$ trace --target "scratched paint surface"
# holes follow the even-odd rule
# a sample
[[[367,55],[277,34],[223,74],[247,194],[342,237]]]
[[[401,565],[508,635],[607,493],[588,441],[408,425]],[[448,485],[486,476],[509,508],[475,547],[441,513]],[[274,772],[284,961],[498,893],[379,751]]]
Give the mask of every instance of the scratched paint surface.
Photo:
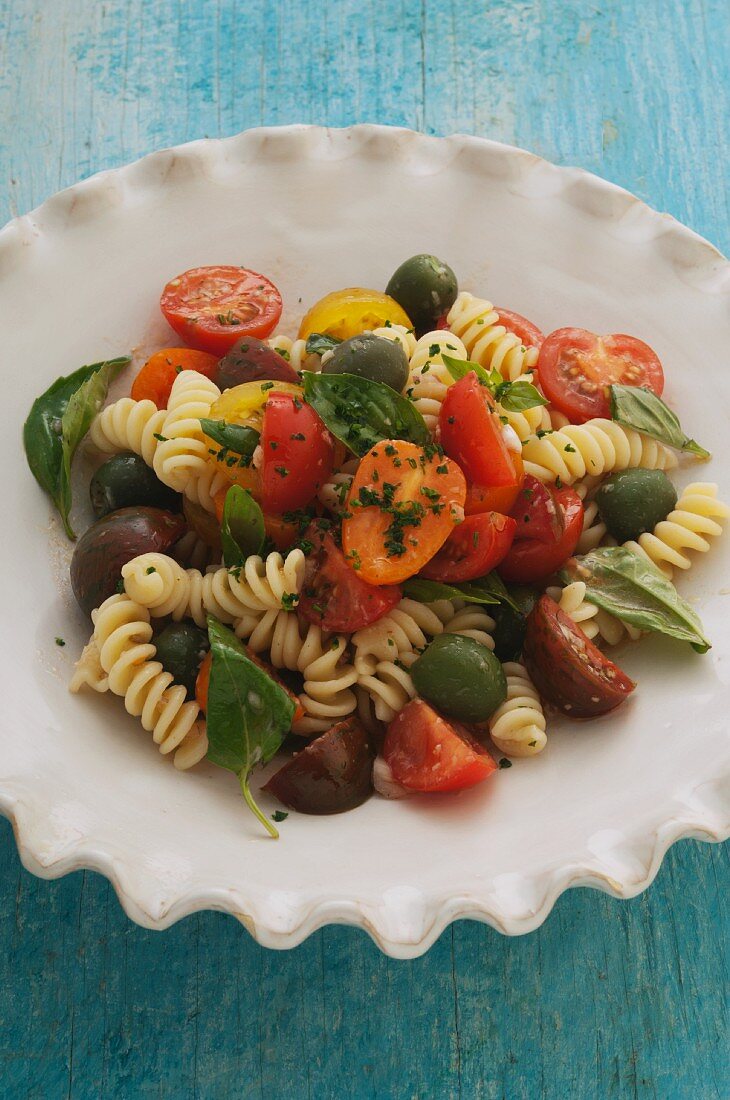
[[[90,872],[49,884],[29,877],[19,866],[8,824],[1,824],[0,843],[0,1092],[3,1097],[283,1097],[588,1098],[631,1097],[698,1100],[730,1096],[726,1010],[728,849],[683,842],[670,853],[651,892],[623,905],[587,890],[563,896],[545,927],[527,938],[510,941],[475,923],[457,925],[422,959],[403,964],[384,958],[361,932],[327,928],[290,954],[257,948],[233,920],[217,914],[196,915],[163,934],[146,932],[127,922],[106,882]],[[261,0],[0,0],[0,222],[35,205],[59,187],[162,146],[261,124],[382,122],[407,125],[434,133],[471,132],[526,146],[555,161],[582,165],[622,184],[728,249],[727,148],[730,30],[725,0]]]

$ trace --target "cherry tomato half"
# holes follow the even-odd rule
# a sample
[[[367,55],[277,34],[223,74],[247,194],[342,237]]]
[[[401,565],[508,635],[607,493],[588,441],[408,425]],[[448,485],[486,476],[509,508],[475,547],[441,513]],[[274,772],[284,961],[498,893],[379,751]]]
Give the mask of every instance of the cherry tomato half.
[[[620,334],[600,337],[589,331],[576,328],[564,328],[552,332],[545,340],[540,350],[537,371],[542,389],[549,401],[574,423],[582,423],[594,417],[610,417],[609,384],[616,383],[638,387],[647,387],[660,397],[663,391],[664,377],[661,362],[649,346],[637,338]]]
[[[194,370],[208,378],[215,380],[218,363],[216,356],[200,351],[188,348],[165,348],[153,354],[142,367],[132,384],[130,395],[136,402],[146,399],[152,400],[160,410],[167,407],[173,383],[181,370]]]
[[[502,325],[510,332],[519,337],[525,347],[535,347],[540,348],[545,338],[541,330],[526,318],[520,314],[495,306],[494,308],[499,317],[498,323]]]
[[[545,594],[537,603],[528,617],[523,653],[526,666],[540,695],[558,707],[567,717],[586,718],[605,713],[617,707],[637,686],[588,639],[581,629]]]
[[[348,495],[342,531],[343,548],[353,567],[363,579],[372,583],[397,584],[418,572],[442,546],[456,524],[462,520],[466,486],[463,473],[453,460],[406,441],[391,440],[379,443],[361,460]]]
[[[301,508],[308,504],[332,472],[334,459],[334,443],[331,435],[314,409],[291,394],[272,392],[265,404],[261,440],[263,455],[262,482],[263,491],[262,502],[264,511],[279,514]]]
[[[222,356],[243,336],[265,338],[271,334],[279,320],[282,308],[282,297],[275,285],[262,275],[239,266],[207,266],[190,269],[167,283],[161,297],[160,305],[165,318],[178,335],[191,347]]]
[[[388,726],[383,749],[383,755],[396,781],[412,790],[424,792],[446,792],[464,789],[478,784],[494,772],[497,766],[490,754],[464,727],[455,722],[448,722],[423,700],[415,699],[406,705]]]
[[[356,287],[330,293],[321,299],[307,312],[300,325],[299,337],[305,339],[313,333],[322,333],[345,340],[362,332],[369,331],[387,325],[401,325],[408,329],[413,327],[410,319],[396,300],[379,291]]]
[[[554,572],[573,554],[582,530],[584,513],[582,501],[571,488],[548,488],[555,505],[555,513],[551,515],[541,492],[535,490],[528,500],[525,496],[532,488],[531,480],[527,478],[513,510],[513,518],[518,519],[518,527],[510,550],[498,568],[499,575],[508,583],[529,584],[544,580]],[[534,537],[524,537],[528,529]]]
[[[376,621],[398,604],[403,594],[398,586],[383,586],[367,583],[350,566],[343,552],[337,545],[331,531],[315,521],[305,533],[303,543],[307,548],[305,575],[298,607],[300,616],[325,630],[354,632]]]
[[[522,458],[519,453],[510,451],[510,458],[514,466],[516,480],[512,484],[496,486],[482,486],[475,483],[468,483],[466,499],[464,509],[467,516],[483,512],[499,512],[506,515],[511,512],[516,500],[524,479],[524,467]]]
[[[499,419],[494,410],[494,403],[488,390],[480,384],[475,373],[471,371],[461,379],[450,386],[442,404],[439,417],[440,437],[443,448],[459,465],[469,481],[484,487],[514,485],[518,480],[515,466],[502,433]]]
[[[514,519],[496,512],[487,512],[468,517],[453,531],[437,554],[421,569],[420,576],[447,584],[469,581],[483,576],[493,569],[503,560],[510,548],[517,524]]]

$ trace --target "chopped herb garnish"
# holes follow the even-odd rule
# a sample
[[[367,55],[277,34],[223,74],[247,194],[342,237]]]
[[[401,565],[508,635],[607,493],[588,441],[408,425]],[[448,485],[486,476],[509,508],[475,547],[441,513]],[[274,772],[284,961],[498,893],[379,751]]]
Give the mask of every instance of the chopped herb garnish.
[[[158,441],[160,442],[164,442],[168,441],[168,437],[165,436],[159,433],[153,433],[153,437]]]
[[[499,760],[499,769],[506,769],[512,767],[512,761],[504,757]],[[532,741],[532,745],[536,744]]]
[[[56,637],[55,640],[55,644],[60,647],[64,647],[66,643],[64,639],[60,637]]]
[[[288,818],[289,813],[281,810],[277,810],[271,815],[273,822],[280,823]]]
[[[288,476],[289,470],[284,466],[275,466],[274,469],[282,478]]]

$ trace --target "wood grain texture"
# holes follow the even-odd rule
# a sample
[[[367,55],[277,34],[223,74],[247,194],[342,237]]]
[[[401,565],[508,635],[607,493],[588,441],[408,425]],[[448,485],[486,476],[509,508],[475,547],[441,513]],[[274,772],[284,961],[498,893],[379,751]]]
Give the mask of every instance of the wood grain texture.
[[[562,897],[547,925],[529,937],[510,941],[477,924],[459,923],[423,959],[404,963],[385,959],[361,932],[330,927],[291,953],[269,953],[253,944],[234,920],[212,913],[190,918],[163,934],[146,932],[127,922],[108,884],[89,872],[49,884],[29,877],[19,866],[9,826],[0,826],[0,1094],[13,1098],[182,1097],[341,1098],[644,1098],[708,1100],[730,1096],[727,1007],[729,850],[685,842],[671,851],[654,886],[644,897],[622,904],[585,890]],[[385,122],[443,133],[463,130],[522,145],[558,162],[580,164],[627,187],[729,250],[727,153],[730,27],[726,0],[202,0],[0,0],[0,220],[32,207],[59,187],[162,146],[259,124]]]

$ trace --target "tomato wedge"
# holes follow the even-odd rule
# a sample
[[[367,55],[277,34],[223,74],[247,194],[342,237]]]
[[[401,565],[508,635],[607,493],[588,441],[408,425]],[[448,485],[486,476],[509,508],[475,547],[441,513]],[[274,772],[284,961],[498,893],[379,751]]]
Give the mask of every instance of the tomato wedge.
[[[304,580],[298,606],[299,616],[327,631],[355,632],[376,621],[398,604],[402,596],[400,588],[367,583],[352,569],[325,521],[316,521],[307,530],[302,541],[307,556]]]
[[[444,449],[459,465],[469,481],[484,487],[515,485],[518,481],[517,472],[501,430],[501,424],[494,410],[495,406],[489,391],[481,385],[475,373],[471,371],[461,379],[450,386],[441,407],[439,421],[441,443]]]
[[[495,306],[494,308],[499,317],[499,324],[503,325],[508,331],[519,337],[525,347],[535,347],[540,348],[545,339],[544,333],[525,317],[517,313]]]
[[[510,451],[510,457],[514,467],[516,480],[512,484],[495,486],[484,486],[474,483],[468,483],[464,509],[467,516],[483,512],[499,512],[506,515],[511,512],[516,501],[524,479],[524,469],[522,457],[519,453]]]
[[[208,353],[188,348],[165,348],[153,354],[142,367],[132,384],[130,395],[135,401],[151,399],[160,410],[167,407],[172,386],[178,373],[182,370],[194,370],[215,381],[218,364],[217,357]]]
[[[507,583],[529,584],[544,580],[554,572],[573,554],[582,530],[584,513],[582,501],[572,489],[565,487],[558,489],[545,486],[531,478],[525,478],[525,483],[512,513],[518,524],[511,548],[497,570]]]
[[[289,393],[271,392],[264,408],[263,427],[261,442],[263,456],[262,479],[262,500],[264,511],[278,514],[299,509],[308,504],[332,472],[334,459],[334,440],[314,409]]]
[[[523,653],[525,664],[540,695],[559,708],[567,717],[588,718],[614,710],[635,688],[635,683],[593,644],[567,614],[549,596],[543,595],[528,617]]]
[[[514,519],[496,512],[487,512],[469,517],[451,533],[439,552],[421,569],[420,576],[444,583],[454,583],[468,581],[481,577],[496,567],[504,558],[510,548],[517,524]]]
[[[664,377],[661,362],[653,350],[641,340],[627,335],[617,334],[602,337],[584,329],[564,328],[552,332],[545,340],[540,350],[537,367],[540,384],[548,400],[574,423],[582,423],[594,417],[610,417],[609,384],[616,383],[638,387],[647,387],[660,397],[663,391]]]
[[[244,646],[248,659],[263,671],[285,691],[295,706],[292,723],[305,716],[304,709],[299,699],[282,680],[274,668],[267,662],[263,660],[247,646]],[[207,710],[208,696],[212,663],[212,651],[208,650],[200,666],[196,680],[195,691],[195,697],[199,707],[205,714]]]
[[[343,550],[361,578],[372,583],[396,584],[415,574],[434,556],[463,517],[466,482],[459,467],[435,448],[425,448],[400,439],[380,442],[361,460],[348,496],[342,530]]]
[[[424,701],[416,698],[406,705],[388,726],[383,748],[383,755],[396,781],[412,790],[424,792],[446,792],[464,789],[480,783],[495,771],[497,765],[485,748],[462,726],[455,722],[448,722]]]
[[[162,293],[160,305],[165,318],[178,335],[191,347],[222,356],[243,336],[265,338],[271,334],[279,320],[282,308],[282,298],[276,286],[265,277],[243,267],[229,265],[198,267],[187,271],[168,282]]]

